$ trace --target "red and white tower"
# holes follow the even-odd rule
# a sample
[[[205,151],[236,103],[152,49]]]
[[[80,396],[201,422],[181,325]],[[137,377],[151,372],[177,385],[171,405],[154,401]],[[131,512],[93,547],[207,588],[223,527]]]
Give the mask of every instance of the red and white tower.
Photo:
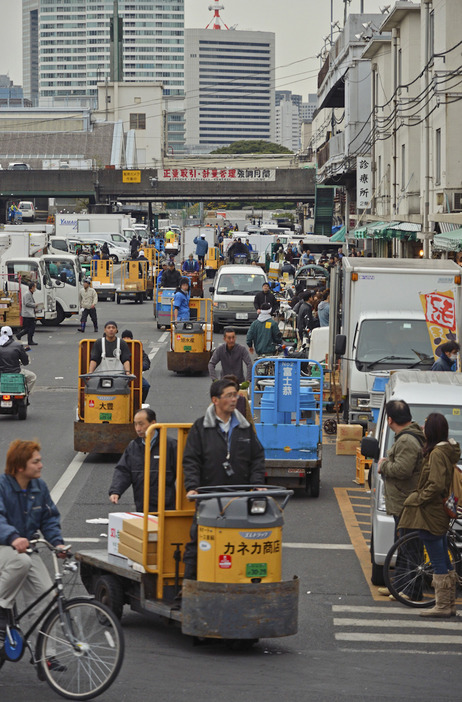
[[[210,28],[215,30],[219,30],[223,28],[227,30],[230,28],[225,24],[220,15],[220,10],[224,9],[224,4],[219,4],[219,0],[214,0],[215,4],[208,7],[209,11],[214,11],[214,15],[212,19],[206,27],[206,30]]]

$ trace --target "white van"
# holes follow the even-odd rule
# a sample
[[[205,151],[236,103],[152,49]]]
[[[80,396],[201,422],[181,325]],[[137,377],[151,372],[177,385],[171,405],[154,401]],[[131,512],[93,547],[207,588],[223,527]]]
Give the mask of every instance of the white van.
[[[462,444],[462,373],[406,370],[392,374],[386,387],[382,405],[375,430],[375,439],[363,438],[362,451],[374,459],[371,478],[371,539],[370,546],[372,569],[371,582],[376,585],[383,585],[383,565],[387,554],[394,542],[394,518],[386,513],[383,480],[377,470],[378,460],[386,455],[395,438],[394,432],[388,426],[385,408],[386,403],[391,400],[405,400],[410,407],[412,419],[422,427],[427,416],[433,411],[445,415],[449,425],[449,436]],[[367,444],[367,453],[364,449]]]
[[[248,327],[257,317],[257,312],[254,306],[254,296],[262,290],[263,283],[268,282],[267,276],[263,269],[257,266],[237,265],[224,265],[219,268],[216,274],[212,285],[209,289],[213,296],[213,308],[214,330],[218,332],[225,326]]]
[[[112,232],[81,232],[83,233],[73,234],[73,238],[75,238],[87,241],[93,240],[113,242],[113,244],[121,248],[128,249],[130,248],[129,240],[125,239],[127,238],[121,234]]]

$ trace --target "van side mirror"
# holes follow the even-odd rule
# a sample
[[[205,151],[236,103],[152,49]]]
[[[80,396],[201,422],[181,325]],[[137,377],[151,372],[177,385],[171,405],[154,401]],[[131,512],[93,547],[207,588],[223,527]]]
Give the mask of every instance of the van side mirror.
[[[216,292],[215,291],[215,287],[214,286],[210,286],[209,288],[209,292],[212,293]]]
[[[346,336],[344,335],[337,335],[335,339],[335,344],[334,351],[336,356],[342,356],[345,354],[346,350]]]
[[[370,458],[374,460],[379,460],[380,451],[379,444],[376,438],[367,436],[361,440],[361,454],[367,458]]]

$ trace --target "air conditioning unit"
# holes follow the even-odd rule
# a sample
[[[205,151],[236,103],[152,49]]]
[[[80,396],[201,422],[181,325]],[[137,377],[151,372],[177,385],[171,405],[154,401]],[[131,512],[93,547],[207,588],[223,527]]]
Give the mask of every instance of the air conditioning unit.
[[[458,211],[462,211],[462,192],[454,192],[453,197],[453,211],[458,212]]]

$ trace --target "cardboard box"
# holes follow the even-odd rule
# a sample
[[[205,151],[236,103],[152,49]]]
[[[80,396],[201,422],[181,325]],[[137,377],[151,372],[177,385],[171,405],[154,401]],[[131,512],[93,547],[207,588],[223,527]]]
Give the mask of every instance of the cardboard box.
[[[141,539],[139,539],[131,534],[127,533],[126,531],[120,531],[119,547],[121,543],[137,551],[141,554],[142,552],[143,543]],[[157,542],[148,542],[147,547],[148,553],[157,554]]]
[[[125,556],[130,559],[136,563],[141,563],[142,559],[142,554],[141,552],[131,548],[120,541],[119,542],[119,553]],[[151,553],[147,553],[147,564],[154,566],[156,565],[157,554]]]
[[[122,526],[123,531],[135,537],[141,541],[143,537],[143,528],[144,520],[141,518],[129,518]],[[154,542],[158,540],[158,518],[150,514],[148,517],[148,542]]]
[[[347,455],[356,456],[356,450],[360,445],[360,440],[355,440],[339,441],[337,438],[336,445],[336,455]]]
[[[137,513],[120,512],[116,513],[109,513],[108,536],[108,554],[119,556],[118,546],[119,542],[119,535],[122,530],[124,520],[130,520],[142,516],[142,513]]]
[[[346,441],[361,440],[363,436],[363,427],[357,424],[353,424],[347,425],[339,424],[337,427],[337,441]]]

